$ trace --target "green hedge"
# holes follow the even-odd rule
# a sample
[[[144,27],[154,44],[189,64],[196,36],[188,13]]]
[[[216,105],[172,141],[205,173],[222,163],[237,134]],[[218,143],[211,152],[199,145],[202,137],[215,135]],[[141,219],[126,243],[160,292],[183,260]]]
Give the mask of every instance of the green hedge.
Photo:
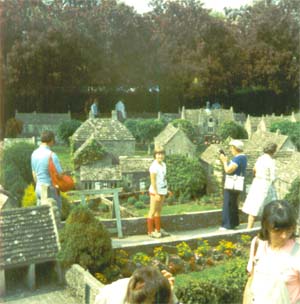
[[[0,182],[4,187],[5,189],[9,191],[21,201],[26,187],[33,182],[32,172],[31,167],[31,155],[35,148],[34,144],[24,143],[16,143],[4,149],[3,153],[1,178]]]
[[[68,144],[69,144],[69,139],[80,126],[82,123],[82,122],[78,120],[73,119],[71,120],[62,122],[58,127],[57,134],[60,139],[64,142]]]
[[[205,270],[201,272],[188,274],[189,275],[180,275],[176,277],[175,293],[180,301],[186,304],[195,304],[193,303],[202,304],[237,304],[242,303],[242,295],[247,278],[246,267],[247,260],[244,258],[237,258],[233,260],[223,264]]]
[[[57,256],[60,263],[65,267],[69,267],[73,264],[80,264],[84,269],[88,269],[91,273],[98,272],[111,264],[113,254],[111,240],[109,234],[102,224],[94,216],[91,210],[86,206],[79,205],[73,209],[67,219],[64,227],[60,232],[61,249]]]
[[[205,193],[206,179],[205,171],[202,166],[196,158],[192,158],[186,157],[182,155],[168,155],[166,158],[167,172],[167,176],[168,186],[169,190],[173,192],[176,198],[179,198],[182,203],[191,199],[192,198],[197,197],[201,194]]]

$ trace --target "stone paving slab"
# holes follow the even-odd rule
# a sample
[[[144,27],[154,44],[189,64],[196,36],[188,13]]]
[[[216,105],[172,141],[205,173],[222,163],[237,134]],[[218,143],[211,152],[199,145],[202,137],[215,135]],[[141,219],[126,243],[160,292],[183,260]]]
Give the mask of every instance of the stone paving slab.
[[[32,292],[28,291],[19,292],[13,295],[9,295],[3,298],[0,298],[0,303],[11,304],[80,304],[81,302],[80,300],[75,298],[71,296],[68,290],[60,287],[55,289],[47,287],[40,289]]]
[[[200,238],[207,239],[215,238],[219,238],[223,236],[231,236],[238,235],[243,233],[248,234],[255,234],[259,230],[260,224],[259,222],[255,222],[255,227],[250,230],[246,229],[247,223],[242,223],[238,229],[222,231],[219,230],[219,227],[214,227],[202,228],[194,230],[184,231],[177,231],[171,232],[170,236],[160,238],[156,239],[155,238],[151,238],[147,235],[142,235],[126,236],[123,238],[112,237],[112,245],[114,249],[132,249],[137,248],[142,249],[142,247],[150,246],[150,247],[154,246],[163,245],[173,244],[179,242],[195,240]]]

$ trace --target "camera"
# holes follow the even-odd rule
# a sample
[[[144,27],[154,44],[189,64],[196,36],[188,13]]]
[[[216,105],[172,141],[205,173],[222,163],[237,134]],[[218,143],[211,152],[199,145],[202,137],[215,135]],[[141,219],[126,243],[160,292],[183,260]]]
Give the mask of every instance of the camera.
[[[226,155],[223,149],[220,149],[219,152],[221,154]]]

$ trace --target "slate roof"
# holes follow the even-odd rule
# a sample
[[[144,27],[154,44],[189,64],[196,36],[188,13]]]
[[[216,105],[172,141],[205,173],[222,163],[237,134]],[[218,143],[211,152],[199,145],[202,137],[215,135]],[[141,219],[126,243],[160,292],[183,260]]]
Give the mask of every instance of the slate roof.
[[[264,122],[267,130],[270,130],[271,125],[274,123],[285,121],[291,121],[291,116],[282,116],[284,115],[279,116],[271,115],[265,115],[267,116],[263,116],[262,119]]]
[[[28,124],[33,125],[40,124],[44,125],[51,124],[58,125],[63,122],[67,120],[71,120],[71,114],[70,112],[64,113],[39,113],[35,112],[29,113],[20,113],[16,111],[15,116],[15,118],[20,120],[24,122],[24,124]]]
[[[0,269],[5,269],[39,263],[56,259],[56,255],[59,249],[59,244],[55,220],[50,206],[44,205],[40,206],[27,208],[20,208],[4,210],[0,211],[0,229],[1,233],[0,254]]]
[[[160,133],[159,135],[154,138],[155,143],[156,142],[158,142],[162,145],[164,145],[168,143],[175,135],[177,133],[180,131],[183,132],[178,128],[169,123]]]
[[[120,166],[122,174],[123,173],[127,173],[144,172],[148,172],[153,159],[152,157],[145,157],[135,156],[131,157],[127,156],[120,156],[119,159]]]
[[[289,184],[290,184],[298,177],[300,177],[300,169],[299,171],[300,163],[300,152],[291,152],[293,153],[289,154],[289,158],[281,157],[275,157],[276,161],[276,174],[277,178]]]
[[[88,138],[93,134],[96,140],[103,141],[135,141],[135,139],[131,133],[126,127],[125,125],[120,122],[120,121],[108,118],[93,118],[85,121],[75,132],[72,136],[73,141],[84,141]]]
[[[258,126],[261,121],[262,117],[257,117],[248,115],[246,120],[245,124],[249,124],[250,122],[251,126],[251,131],[254,132],[256,131]]]
[[[202,121],[204,117],[205,119],[210,116],[211,116],[218,120],[219,124],[225,122],[230,121],[234,121],[235,119],[235,115],[232,108],[230,109],[211,109],[208,114],[204,108],[200,108],[202,109],[184,109],[184,111],[185,119],[191,121],[194,125],[198,125],[200,120],[201,121]],[[240,120],[242,116],[237,116]]]
[[[263,132],[258,131],[254,133],[253,133],[250,139],[249,141],[248,139],[247,145],[245,149],[247,148],[248,150],[253,149],[253,146],[256,146],[256,149],[260,149],[262,150],[263,148],[267,143],[274,142],[277,144],[277,147],[278,152],[289,138],[287,135],[283,135],[279,133],[271,132],[267,131]]]
[[[119,165],[113,166],[100,166],[98,167],[93,164],[89,164],[85,165],[80,166],[80,181],[84,182],[85,181],[90,181],[94,182],[101,181],[118,181],[122,180],[122,176],[120,167]]]
[[[212,165],[215,164],[216,161],[219,160],[219,149],[220,151],[221,147],[228,156],[229,150],[225,149],[222,145],[218,144],[210,144],[201,155],[200,158],[205,162]]]

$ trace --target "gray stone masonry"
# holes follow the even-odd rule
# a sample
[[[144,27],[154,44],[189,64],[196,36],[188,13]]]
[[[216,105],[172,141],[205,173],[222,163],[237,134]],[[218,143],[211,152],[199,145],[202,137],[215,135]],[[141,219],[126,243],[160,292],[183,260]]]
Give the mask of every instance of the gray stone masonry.
[[[214,210],[210,211],[187,213],[175,215],[164,215],[161,217],[162,227],[168,231],[185,231],[203,228],[216,226],[220,225],[221,217],[221,210]],[[124,236],[135,235],[141,235],[147,233],[146,226],[146,218],[122,218],[122,228]],[[101,221],[104,226],[109,230],[116,228],[115,219],[102,219]],[[246,222],[247,218],[246,214],[240,211],[240,218],[241,222]]]
[[[80,265],[74,264],[71,268],[67,270],[65,277],[66,283],[69,290],[72,295],[77,299],[78,299],[78,303],[86,304],[87,303],[94,303],[95,298],[99,291],[104,285],[101,283],[87,271],[83,269]]]
[[[20,292],[10,295],[8,295],[3,298],[0,297],[0,303],[19,304],[80,304],[79,300],[71,296],[71,295],[68,289],[62,287],[52,286],[48,286],[40,289],[34,291],[34,292],[26,290],[18,291]],[[93,304],[93,302],[89,303]]]

